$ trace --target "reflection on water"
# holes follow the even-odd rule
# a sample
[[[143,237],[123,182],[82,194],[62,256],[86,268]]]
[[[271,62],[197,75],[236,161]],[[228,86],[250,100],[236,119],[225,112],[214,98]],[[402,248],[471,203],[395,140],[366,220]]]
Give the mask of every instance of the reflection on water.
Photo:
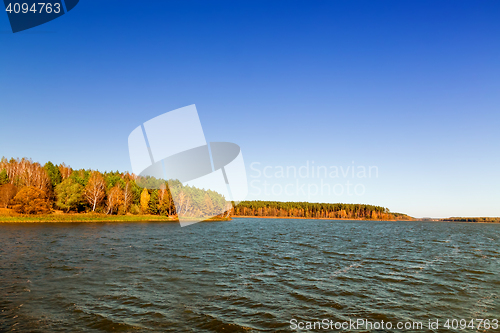
[[[231,222],[202,223],[186,228],[171,223],[0,224],[0,331],[61,332],[116,332],[197,332],[290,331],[290,319],[313,320],[328,318],[335,321],[362,318],[378,321],[397,321],[457,318],[497,318],[500,313],[500,224],[336,221],[262,219],[236,219]]]

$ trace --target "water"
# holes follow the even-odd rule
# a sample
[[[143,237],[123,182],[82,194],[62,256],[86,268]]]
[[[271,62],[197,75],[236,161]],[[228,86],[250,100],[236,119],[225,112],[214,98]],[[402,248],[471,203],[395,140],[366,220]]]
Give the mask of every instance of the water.
[[[401,321],[458,318],[500,318],[500,224],[445,223],[429,222],[383,222],[259,219],[236,219],[230,222],[200,223],[183,229],[176,223],[138,223],[0,224],[0,331],[61,332],[212,332],[290,331],[291,318],[309,321],[327,319],[337,321],[364,318],[374,321]]]

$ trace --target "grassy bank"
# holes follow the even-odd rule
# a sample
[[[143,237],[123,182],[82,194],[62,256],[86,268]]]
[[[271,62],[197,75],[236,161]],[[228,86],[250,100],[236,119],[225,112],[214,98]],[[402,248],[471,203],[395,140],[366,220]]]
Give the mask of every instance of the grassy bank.
[[[129,214],[125,215],[111,215],[92,213],[69,214],[61,213],[44,214],[36,215],[17,214],[8,209],[0,209],[0,223],[22,223],[45,222],[62,222],[66,223],[71,222],[178,222],[177,218],[155,215],[133,215]],[[219,218],[215,217],[207,220],[208,221],[227,221],[231,218]]]
[[[18,215],[12,216],[0,215],[0,222],[30,223],[37,222],[142,222],[151,222],[155,221],[162,222],[176,222],[177,220],[172,218],[152,215],[111,215],[113,216],[97,214],[45,214],[41,215]]]

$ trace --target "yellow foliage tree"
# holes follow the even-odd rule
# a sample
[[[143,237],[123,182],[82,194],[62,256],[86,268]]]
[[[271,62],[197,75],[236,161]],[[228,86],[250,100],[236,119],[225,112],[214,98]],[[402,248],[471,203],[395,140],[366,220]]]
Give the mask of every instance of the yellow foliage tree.
[[[50,208],[49,201],[45,192],[42,190],[35,187],[29,186],[21,189],[16,195],[13,200],[13,208],[17,213],[31,214],[46,213],[50,212]]]
[[[124,198],[123,200],[124,196],[123,192],[118,183],[115,186],[110,189],[107,198],[106,206],[107,210],[107,214],[112,214],[117,211],[118,211],[118,207],[123,204]]]
[[[7,208],[11,199],[13,199],[17,192],[17,187],[11,184],[0,185],[0,207]]]
[[[141,194],[140,200],[140,204],[142,213],[148,213],[149,211],[149,207],[150,195],[147,189],[145,188],[144,188]]]

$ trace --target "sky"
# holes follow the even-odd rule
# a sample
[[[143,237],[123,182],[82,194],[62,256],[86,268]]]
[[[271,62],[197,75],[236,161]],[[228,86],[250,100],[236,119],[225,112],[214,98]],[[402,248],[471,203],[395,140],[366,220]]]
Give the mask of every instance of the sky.
[[[131,171],[127,142],[130,132],[145,121],[169,111],[192,104],[196,105],[207,141],[235,142],[241,147],[247,170],[250,199],[294,201],[362,203],[379,205],[417,217],[482,216],[500,216],[500,39],[500,1],[232,1],[82,1],[74,9],[59,18],[35,28],[13,34],[6,13],[0,15],[0,156],[27,157],[39,162],[66,163],[74,168]],[[323,166],[329,173],[312,177],[313,166]],[[361,173],[371,167],[372,175]]]

